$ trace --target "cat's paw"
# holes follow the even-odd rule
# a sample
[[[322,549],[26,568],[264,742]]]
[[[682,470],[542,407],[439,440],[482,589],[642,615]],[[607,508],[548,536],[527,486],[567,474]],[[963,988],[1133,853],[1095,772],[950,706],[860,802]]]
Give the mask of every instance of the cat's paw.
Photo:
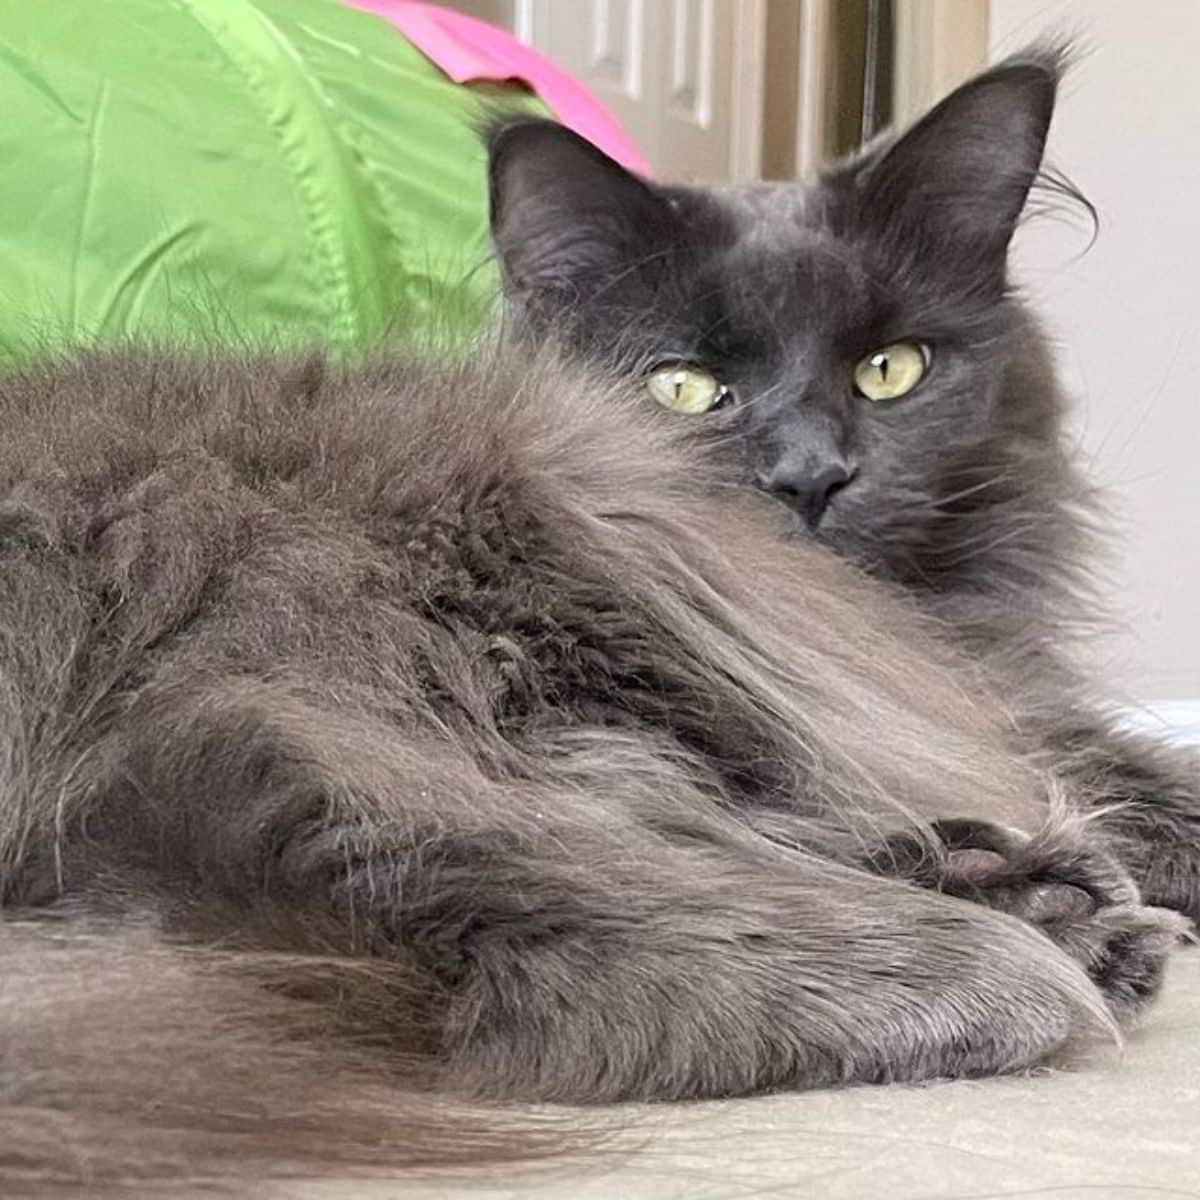
[[[937,881],[939,890],[990,905],[1038,925],[1050,925],[1089,917],[1102,908],[1141,905],[1141,898],[1136,884],[1120,863],[1101,848],[1060,830],[1032,837],[992,823],[972,820],[943,820],[933,825],[946,850]]]
[[[1031,837],[984,822],[949,820],[934,826],[947,848],[936,885],[938,890],[1003,911],[1033,924],[1088,971],[1119,1019],[1125,1022],[1137,1014],[1158,990],[1167,956],[1188,925],[1178,914],[1144,905],[1134,879],[1114,856],[1074,831],[1059,829]]]
[[[1117,858],[1073,828],[1054,828],[1032,837],[985,821],[944,820],[933,825],[941,841],[941,852],[935,856],[913,838],[890,841],[885,855],[873,857],[874,868],[908,877],[922,886],[999,910],[1032,924],[1083,967],[1106,998],[1118,1020],[1129,1022],[1158,991],[1167,955],[1189,926],[1179,914],[1144,905],[1135,880]]]

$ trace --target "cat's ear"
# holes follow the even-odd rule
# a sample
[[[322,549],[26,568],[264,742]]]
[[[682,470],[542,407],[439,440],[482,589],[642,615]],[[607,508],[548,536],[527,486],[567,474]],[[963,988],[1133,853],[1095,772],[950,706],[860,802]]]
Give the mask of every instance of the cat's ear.
[[[669,200],[644,180],[624,169],[580,136],[549,120],[527,120],[501,125],[488,133],[490,213],[492,237],[508,293],[546,295],[564,303],[585,298],[618,272],[645,259],[656,247],[670,244],[677,222]]]
[[[868,151],[853,168],[858,217],[923,261],[952,266],[959,272],[1003,274],[1006,251],[1031,188],[1039,172],[1066,52],[1056,49],[1039,49],[1006,61],[960,86],[889,146]]]

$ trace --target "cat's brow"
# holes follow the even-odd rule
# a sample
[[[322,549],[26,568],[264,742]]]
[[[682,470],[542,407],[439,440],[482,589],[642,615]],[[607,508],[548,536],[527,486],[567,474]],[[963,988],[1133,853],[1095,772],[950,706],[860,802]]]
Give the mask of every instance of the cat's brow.
[[[627,262],[619,272],[607,279],[603,285],[594,293],[592,300],[597,301],[602,299],[614,288],[630,276],[647,266],[658,260],[669,257],[674,251],[674,247],[666,247]]]

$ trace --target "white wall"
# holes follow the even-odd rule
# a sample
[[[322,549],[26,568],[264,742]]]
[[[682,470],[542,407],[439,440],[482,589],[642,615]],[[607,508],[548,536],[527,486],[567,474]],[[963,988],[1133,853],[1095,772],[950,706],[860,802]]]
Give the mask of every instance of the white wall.
[[[1098,659],[1127,698],[1148,702],[1200,697],[1200,303],[1200,2],[1190,0],[990,0],[991,57],[1000,58],[1043,33],[1071,33],[1088,52],[1064,86],[1050,141],[1050,160],[1078,183],[1101,212],[1100,239],[1083,258],[1075,258],[1087,243],[1081,230],[1044,220],[1027,225],[1018,235],[1018,274],[1061,342],[1061,360],[1069,385],[1079,400],[1079,436],[1100,480],[1110,488],[1121,536],[1108,594],[1122,627],[1096,642]]]

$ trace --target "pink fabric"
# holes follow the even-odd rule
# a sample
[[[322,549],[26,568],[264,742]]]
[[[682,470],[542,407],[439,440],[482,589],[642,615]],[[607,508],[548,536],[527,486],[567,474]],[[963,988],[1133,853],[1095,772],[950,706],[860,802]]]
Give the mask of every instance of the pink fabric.
[[[612,114],[576,80],[550,63],[547,59],[497,27],[440,6],[406,0],[345,0],[346,4],[384,17],[455,82],[519,80],[535,92],[560,120],[630,170],[648,176],[651,169]]]

